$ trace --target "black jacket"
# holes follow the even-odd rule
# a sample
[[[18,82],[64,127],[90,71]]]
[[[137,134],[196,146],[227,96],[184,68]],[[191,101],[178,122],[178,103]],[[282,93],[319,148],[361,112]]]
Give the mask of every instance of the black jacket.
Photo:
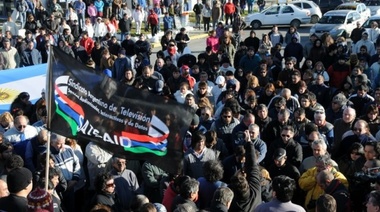
[[[339,180],[335,179],[327,186],[324,193],[332,195],[336,201],[337,209],[336,211],[339,212],[351,211],[351,202],[348,190],[347,189]]]
[[[234,212],[240,212],[253,211],[262,201],[261,195],[260,174],[259,168],[255,154],[255,148],[252,142],[248,142],[245,144],[246,156],[245,169],[246,177],[249,187],[249,191],[241,196],[236,194],[237,193],[233,187],[232,189],[235,194],[231,204],[229,211]]]

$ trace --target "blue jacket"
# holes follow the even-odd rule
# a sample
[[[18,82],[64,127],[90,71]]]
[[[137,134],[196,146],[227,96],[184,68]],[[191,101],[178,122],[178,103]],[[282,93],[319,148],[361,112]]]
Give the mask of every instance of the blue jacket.
[[[112,70],[112,77],[118,81],[124,79],[124,73],[126,69],[132,69],[132,66],[130,58],[126,57],[122,57],[124,58],[117,58],[114,63]]]
[[[240,68],[241,66],[244,72],[245,73],[249,71],[255,71],[258,67],[261,60],[260,56],[256,55],[254,55],[251,57],[247,56],[249,55],[244,55],[240,61],[239,64]]]
[[[35,49],[31,50],[30,49],[26,49],[22,52],[21,59],[21,65],[19,66],[30,66],[40,64],[42,63],[42,59],[41,55],[39,51]]]
[[[174,22],[173,18],[169,16],[164,16],[163,21],[164,25],[164,29],[172,29]]]
[[[103,12],[103,7],[104,9],[105,3],[102,1],[104,0],[99,0],[101,1],[96,1],[94,2],[94,6],[95,6],[98,12]]]

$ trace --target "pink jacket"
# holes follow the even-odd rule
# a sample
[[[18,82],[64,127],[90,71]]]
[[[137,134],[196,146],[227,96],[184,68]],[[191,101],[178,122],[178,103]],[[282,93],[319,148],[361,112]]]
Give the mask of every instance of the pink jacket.
[[[97,10],[95,6],[94,5],[90,5],[89,7],[88,5],[87,12],[90,17],[94,17],[95,16],[96,18],[97,14]]]
[[[206,46],[211,46],[212,48],[212,52],[216,53],[218,51],[219,47],[219,39],[215,36],[216,37],[210,36],[206,39]]]

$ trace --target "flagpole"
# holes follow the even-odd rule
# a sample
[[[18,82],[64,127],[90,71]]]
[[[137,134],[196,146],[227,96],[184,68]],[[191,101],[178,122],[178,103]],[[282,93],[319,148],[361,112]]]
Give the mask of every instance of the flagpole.
[[[48,191],[49,175],[50,159],[50,141],[51,133],[52,132],[48,131],[47,144],[46,158],[45,167],[45,191]]]
[[[46,78],[45,99],[47,103],[46,106],[47,112],[47,121],[46,126],[48,131],[47,146],[46,156],[45,169],[45,190],[48,191],[49,176],[50,158],[50,144],[51,130],[51,109],[52,111],[50,100],[52,97],[52,85],[51,78],[52,80],[52,75],[53,53],[53,48],[50,44],[49,51],[49,56],[48,61]]]

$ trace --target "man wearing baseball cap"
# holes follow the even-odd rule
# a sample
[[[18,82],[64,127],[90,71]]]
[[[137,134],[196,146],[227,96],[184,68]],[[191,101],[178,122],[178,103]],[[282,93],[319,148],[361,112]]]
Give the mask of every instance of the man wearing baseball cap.
[[[300,174],[297,168],[289,163],[286,162],[287,160],[286,150],[282,148],[277,148],[279,149],[276,149],[273,155],[274,164],[268,168],[268,171],[271,177],[273,178],[281,175],[285,175],[295,180],[296,181],[298,181]]]
[[[16,168],[10,171],[7,176],[7,180],[8,188],[10,195],[6,197],[0,198],[0,211],[5,211],[22,212],[27,211],[28,205],[27,195],[31,192],[33,186],[32,179],[32,175],[31,171],[23,167],[19,168]]]

